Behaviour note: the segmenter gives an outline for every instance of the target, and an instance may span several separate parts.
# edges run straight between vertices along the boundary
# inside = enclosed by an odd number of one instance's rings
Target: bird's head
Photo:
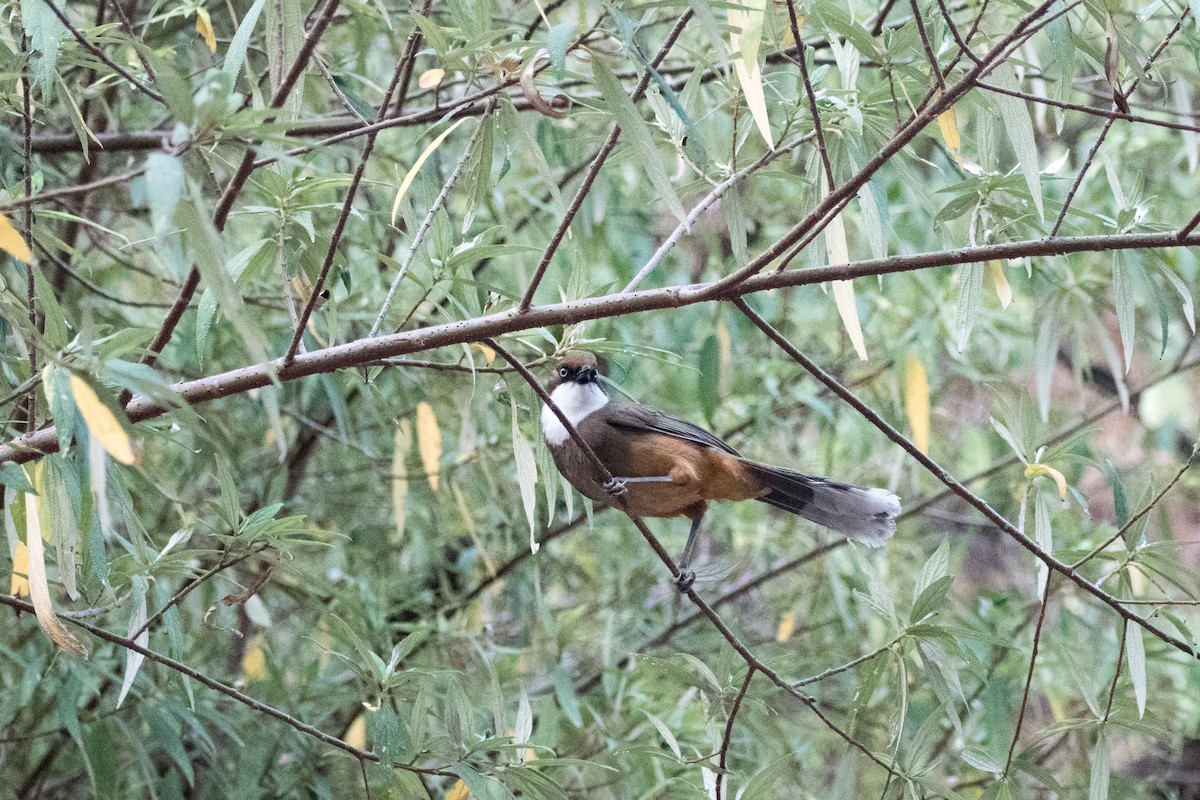
[[[557,387],[564,384],[576,384],[583,386],[596,383],[598,379],[597,359],[592,353],[584,351],[568,351],[555,365],[548,390],[552,392]]]

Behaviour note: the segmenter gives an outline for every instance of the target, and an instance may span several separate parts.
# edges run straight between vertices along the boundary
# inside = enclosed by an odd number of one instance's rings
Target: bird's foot
[[[620,478],[612,477],[604,482],[603,487],[610,496],[619,497],[627,493],[628,489],[625,480]]]
[[[673,582],[680,593],[685,593],[689,591],[695,582],[696,576],[696,571],[689,569],[682,569],[675,578]]]

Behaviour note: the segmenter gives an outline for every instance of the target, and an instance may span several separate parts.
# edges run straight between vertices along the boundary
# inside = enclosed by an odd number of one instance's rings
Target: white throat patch
[[[573,425],[577,425],[592,413],[608,404],[609,399],[596,382],[581,384],[571,382],[561,384],[554,389],[550,396],[552,400]],[[569,434],[556,414],[548,406],[543,405],[541,421],[546,441],[552,445],[560,445],[567,441]]]

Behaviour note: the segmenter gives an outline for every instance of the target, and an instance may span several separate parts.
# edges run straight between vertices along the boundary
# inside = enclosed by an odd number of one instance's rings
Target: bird
[[[901,508],[900,498],[887,489],[859,487],[747,459],[727,443],[705,429],[639,403],[613,403],[602,387],[595,354],[584,351],[568,351],[556,363],[546,390],[551,401],[608,470],[611,479],[599,474],[588,453],[572,436],[555,411],[544,402],[540,417],[544,436],[555,465],[568,482],[584,496],[640,517],[688,517],[692,522],[675,581],[683,592],[696,580],[690,567],[700,526],[709,502],[756,500],[800,516],[870,547],[879,547],[894,535]]]

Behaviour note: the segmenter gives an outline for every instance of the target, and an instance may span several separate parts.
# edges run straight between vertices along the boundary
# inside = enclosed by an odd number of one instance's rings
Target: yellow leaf
[[[29,564],[28,547],[23,541],[17,540],[12,558],[13,562],[9,595],[16,597],[28,596],[30,592],[30,587],[28,578]]]
[[[264,646],[264,637],[260,634],[256,634],[249,641],[241,663],[242,678],[247,682],[265,679],[267,675],[267,668]]]
[[[394,201],[391,213],[391,225],[395,223],[402,200],[422,166],[429,157],[441,144],[449,134],[465,121],[465,117],[457,121],[434,139],[421,153],[416,161],[403,178]]]
[[[795,616],[793,611],[786,611],[783,614],[778,625],[775,637],[776,642],[785,642],[789,640],[794,633],[795,625]]]
[[[738,54],[735,64],[735,71],[752,117],[760,133],[770,148],[774,148],[773,136],[770,128],[766,102],[762,81],[761,65],[758,58],[765,18],[766,0],[742,0],[740,7],[735,5],[728,9],[727,16],[731,29],[730,36],[731,51]]]
[[[135,464],[136,457],[126,431],[112,411],[102,403],[96,393],[87,382],[70,372],[70,383],[76,406],[84,420],[90,435],[95,436],[114,460],[126,465]]]
[[[953,106],[937,117],[937,124],[948,151],[961,168],[964,164],[961,149],[961,138],[955,110]]]
[[[471,347],[479,350],[484,356],[486,365],[490,367],[495,359],[496,355],[495,351],[489,346],[479,343],[472,343]]]
[[[470,791],[463,781],[459,778],[445,797],[445,800],[469,800],[470,796]]]
[[[423,401],[417,404],[416,413],[416,433],[419,452],[424,470],[432,490],[436,492],[439,486],[440,463],[442,452],[442,435],[435,414],[429,403]]]
[[[16,230],[4,214],[0,212],[0,249],[6,252],[16,259],[27,264],[32,264],[32,254],[29,246],[21,235]]]
[[[930,432],[930,402],[929,389],[926,371],[919,357],[914,353],[909,353],[906,361],[905,374],[906,387],[905,392],[905,403],[914,442],[923,453],[928,453]]]
[[[1050,466],[1038,463],[1032,463],[1027,465],[1025,472],[1025,478],[1029,480],[1042,476],[1051,477],[1056,483],[1059,496],[1061,501],[1066,502],[1068,487],[1065,477],[1060,471]]]
[[[428,89],[438,85],[443,79],[445,74],[445,70],[440,68],[434,68],[426,71],[419,76],[418,81],[418,86],[423,89]]]
[[[791,24],[789,18],[780,47],[781,50],[789,49],[795,45],[795,38],[792,31]],[[803,14],[796,13],[796,29],[802,29],[804,25],[806,18]]]
[[[49,539],[50,531],[42,526],[38,510],[37,495],[25,494],[26,536],[28,551],[28,580],[30,596],[38,623],[52,640],[63,650],[82,658],[87,658],[87,650],[83,643],[63,625],[54,612],[50,595],[46,570],[43,538]],[[35,468],[34,487],[40,489],[42,464]]]
[[[868,358],[865,347],[865,342],[858,314],[853,285],[852,281],[833,281],[833,294],[838,311],[858,357],[864,361]],[[839,212],[830,222],[825,230],[826,247],[830,264],[845,264],[849,262],[848,241],[842,216]],[[821,180],[822,197],[827,196],[829,189],[823,172]]]
[[[407,499],[409,489],[406,462],[408,452],[411,448],[412,438],[411,423],[407,420],[402,420],[397,426],[394,437],[394,453],[392,467],[392,480],[396,541],[401,541],[405,532]]]
[[[1002,263],[998,260],[993,260],[988,261],[988,266],[993,280],[998,298],[1001,304],[1002,308],[1007,308],[1012,301],[1013,297],[1013,291],[1007,279]]]
[[[365,714],[359,714],[350,725],[346,733],[344,741],[351,746],[361,750],[365,749],[366,741],[366,723]]]
[[[203,38],[211,53],[215,54],[217,46],[215,32],[212,23],[211,17],[207,9],[201,7],[197,9],[197,17],[195,25],[196,32]]]

